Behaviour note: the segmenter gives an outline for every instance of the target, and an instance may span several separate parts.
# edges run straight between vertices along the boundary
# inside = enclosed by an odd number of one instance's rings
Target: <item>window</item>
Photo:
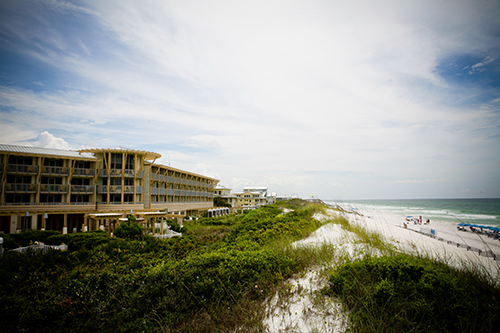
[[[74,203],[88,203],[89,201],[89,195],[73,195],[72,193],[71,198],[71,202]]]
[[[5,202],[8,203],[29,203],[30,201],[30,194],[22,194],[6,193],[5,196]]]
[[[41,182],[43,184],[62,184],[62,178],[54,177],[42,177]]]
[[[14,156],[9,156],[9,160],[8,162],[9,164],[26,165],[32,165],[32,157],[19,156],[13,155]]]
[[[90,185],[90,179],[86,178],[73,178],[71,182],[72,185]]]
[[[45,166],[49,166],[62,167],[63,165],[63,160],[51,159],[45,159],[43,165]]]
[[[75,168],[86,168],[86,169],[90,168],[90,162],[84,161],[77,161],[75,164]]]
[[[127,155],[127,157],[125,169],[135,170],[133,169],[135,169],[134,162],[134,155]]]
[[[8,175],[7,178],[7,183],[18,184],[30,184],[31,182],[31,176],[24,176]]]
[[[122,169],[122,154],[111,154],[111,169]]]
[[[59,194],[40,194],[40,202],[45,203],[60,203],[61,201],[61,195]]]

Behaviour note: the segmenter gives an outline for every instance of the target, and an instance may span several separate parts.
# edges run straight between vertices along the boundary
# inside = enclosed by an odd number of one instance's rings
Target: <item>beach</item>
[[[411,221],[405,225],[406,220],[405,216],[376,210],[357,211],[360,214],[346,214],[349,220],[362,226],[368,230],[378,232],[387,240],[396,245],[402,250],[410,252],[416,252],[428,255],[436,259],[458,267],[465,262],[482,266],[494,277],[499,277],[500,255],[500,241],[483,233],[472,232],[469,227],[464,227],[465,231],[457,230],[458,223],[445,221],[432,221],[428,224],[415,224]],[[424,215],[423,220],[426,220]]]
[[[332,209],[328,209],[325,214],[316,214],[314,218],[325,221],[342,215],[352,223],[362,227],[369,232],[378,233],[387,243],[391,244],[399,251],[427,256],[461,269],[471,269],[484,275],[496,284],[500,282],[500,241],[472,231],[466,227],[467,231],[458,231],[456,222],[435,221],[422,225],[411,222],[405,226],[406,216],[375,210],[365,210],[354,212],[340,213]],[[267,328],[267,332],[306,332],[310,331],[327,332],[345,332],[347,318],[341,310],[340,304],[335,300],[331,300],[326,307],[317,307],[316,295],[327,283],[319,272],[325,267],[318,267],[303,276],[291,279],[286,283],[291,286],[291,293],[295,293],[295,298],[291,298],[289,303],[281,306],[276,306],[277,296],[269,301],[269,316],[264,322]],[[331,244],[335,246],[339,254],[348,256],[352,261],[362,257],[367,250],[366,245],[358,242],[352,233],[343,229],[339,224],[327,223],[305,239],[295,242],[292,246],[320,246],[324,244]],[[371,249],[372,253],[377,253],[377,249]]]

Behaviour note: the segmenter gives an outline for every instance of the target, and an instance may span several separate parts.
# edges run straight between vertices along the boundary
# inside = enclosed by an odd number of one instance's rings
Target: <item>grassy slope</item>
[[[290,295],[287,282],[290,277],[303,274],[313,267],[328,266],[329,286],[324,293],[340,298],[350,315],[349,323],[355,332],[394,332],[403,330],[419,332],[445,330],[488,332],[490,325],[500,328],[498,318],[489,313],[500,314],[498,290],[473,272],[461,273],[423,258],[401,256],[377,235],[352,226],[344,219],[333,220],[355,235],[357,242],[376,249],[385,256],[381,260],[367,252],[362,260],[351,263],[348,257],[333,246],[310,248],[288,246],[294,241],[305,237],[322,225],[311,217],[314,213],[323,210],[319,206],[294,201],[264,207],[246,214],[186,222],[189,231],[182,237],[161,241],[145,236],[140,240],[128,240],[108,237],[105,233],[89,233],[70,235],[51,235],[46,242],[69,242],[69,251],[22,255],[8,252],[0,261],[0,326],[4,331],[45,332],[77,332],[93,330],[101,332],[260,332],[266,330],[261,324],[266,315],[265,302],[276,294],[284,295],[280,303],[286,303]],[[319,294],[316,298],[318,307],[328,301],[329,297]],[[282,216],[281,205],[295,211]],[[448,318],[446,322],[437,320],[444,315]],[[462,311],[468,311],[471,316],[461,316]],[[404,290],[418,290],[409,294]]]

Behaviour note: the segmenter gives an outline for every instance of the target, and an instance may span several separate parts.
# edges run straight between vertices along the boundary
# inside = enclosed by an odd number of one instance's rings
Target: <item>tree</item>
[[[213,203],[215,207],[229,207],[230,209],[231,205],[230,204],[225,202],[220,196],[215,196],[213,200]]]
[[[127,221],[122,222],[119,227],[115,229],[114,235],[117,237],[130,239],[135,240],[141,240],[144,229],[136,222],[136,218],[133,216],[129,216]]]

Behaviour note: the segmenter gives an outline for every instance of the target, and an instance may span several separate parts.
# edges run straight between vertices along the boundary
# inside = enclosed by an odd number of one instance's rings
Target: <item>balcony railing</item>
[[[122,193],[122,186],[120,185],[108,185],[110,186],[102,185],[97,185],[97,193],[102,194],[106,194],[108,191],[108,187],[109,189],[109,193],[118,194],[118,193]],[[124,193],[131,194],[135,193],[134,192],[134,186],[132,185],[128,185],[123,187],[124,189]],[[143,187],[141,186],[135,186],[136,192],[137,194],[141,194],[143,191]]]
[[[165,188],[151,188],[151,194],[154,195],[166,195],[167,193],[167,189]]]
[[[48,184],[41,184],[40,187],[40,192],[43,193],[68,193],[68,185],[64,185]]]
[[[60,167],[46,166],[42,166],[42,174],[45,175],[69,175],[69,170],[71,170],[67,167]]]
[[[66,202],[40,202],[40,205],[68,205],[68,203]]]
[[[138,171],[130,169],[124,169],[126,170],[118,169],[110,169],[110,177],[122,177],[122,175],[126,178],[133,178],[137,177],[141,178],[145,175],[143,171]],[[99,177],[107,177],[107,169],[100,169],[99,172]]]
[[[95,175],[95,170],[93,169],[79,168],[75,168],[73,174],[73,176],[82,177],[94,177]]]
[[[108,191],[108,186],[104,185],[97,185],[97,193],[102,194],[106,194]]]
[[[34,174],[34,175],[38,174],[39,167],[36,165],[21,165],[9,164],[7,167],[7,171],[8,173],[25,174]]]
[[[13,193],[36,193],[37,191],[37,184],[11,184],[7,183],[6,185],[5,183],[5,192]]]
[[[95,186],[93,185],[72,185],[71,188],[71,193],[75,194],[80,193],[86,194],[90,194],[94,193],[94,190]]]

